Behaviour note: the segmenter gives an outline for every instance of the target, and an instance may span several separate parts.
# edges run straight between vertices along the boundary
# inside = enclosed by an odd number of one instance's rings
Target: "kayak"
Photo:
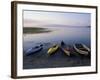
[[[26,51],[26,55],[29,55],[34,54],[42,50],[43,49],[43,45],[38,45],[40,46],[37,46],[30,48]]]
[[[62,41],[61,44],[61,50],[68,56],[70,56],[70,47],[67,45]]]
[[[47,53],[50,55],[54,53],[58,50],[59,46],[57,45],[56,45],[52,46],[52,47],[48,49]]]
[[[80,54],[85,55],[89,55],[90,51],[90,49],[84,44],[76,44],[73,46],[77,53],[78,52]]]

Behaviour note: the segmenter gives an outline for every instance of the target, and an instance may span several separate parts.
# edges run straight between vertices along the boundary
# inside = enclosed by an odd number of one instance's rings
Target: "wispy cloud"
[[[63,25],[78,26],[90,26],[91,22],[91,14],[87,13],[78,13],[64,12],[53,12],[39,11],[24,11],[24,18],[23,16],[24,23],[24,27],[43,27],[45,25],[53,25],[54,24],[59,25]]]

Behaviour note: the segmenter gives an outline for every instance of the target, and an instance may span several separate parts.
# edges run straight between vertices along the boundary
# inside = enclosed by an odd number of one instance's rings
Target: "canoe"
[[[34,54],[42,50],[43,49],[43,45],[41,43],[41,45],[30,48],[26,51],[26,55],[29,55]]]
[[[91,51],[90,48],[89,49],[86,45],[82,44],[85,49],[89,52]]]
[[[57,45],[56,45],[52,46],[52,47],[48,49],[47,53],[50,55],[54,53],[58,50],[59,46]]]
[[[80,54],[88,56],[86,55],[89,55],[90,51],[90,50],[85,44],[76,44],[73,46],[77,53],[78,52]]]
[[[66,54],[64,55],[70,56],[70,47],[67,45],[62,41],[61,44],[61,50]]]

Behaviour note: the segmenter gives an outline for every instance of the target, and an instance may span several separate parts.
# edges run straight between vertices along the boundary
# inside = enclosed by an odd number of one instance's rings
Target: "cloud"
[[[46,11],[24,11],[24,18],[23,16],[24,22],[24,27],[42,27],[46,25],[51,25],[55,24],[60,25],[58,24],[63,25],[78,26],[90,26],[91,22],[91,15],[88,13],[79,13],[65,12],[54,12],[50,11],[52,12],[48,11],[50,12]]]

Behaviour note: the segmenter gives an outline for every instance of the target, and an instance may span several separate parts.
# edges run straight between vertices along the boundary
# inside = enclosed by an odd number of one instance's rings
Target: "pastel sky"
[[[91,14],[89,13],[78,13],[64,12],[52,12],[48,11],[50,12],[44,11],[23,11],[23,17],[24,23],[24,27],[48,27],[49,26],[50,28],[50,25],[55,25],[53,26],[57,25],[61,25],[72,26],[83,26],[81,27],[86,26],[90,26],[91,22]]]

